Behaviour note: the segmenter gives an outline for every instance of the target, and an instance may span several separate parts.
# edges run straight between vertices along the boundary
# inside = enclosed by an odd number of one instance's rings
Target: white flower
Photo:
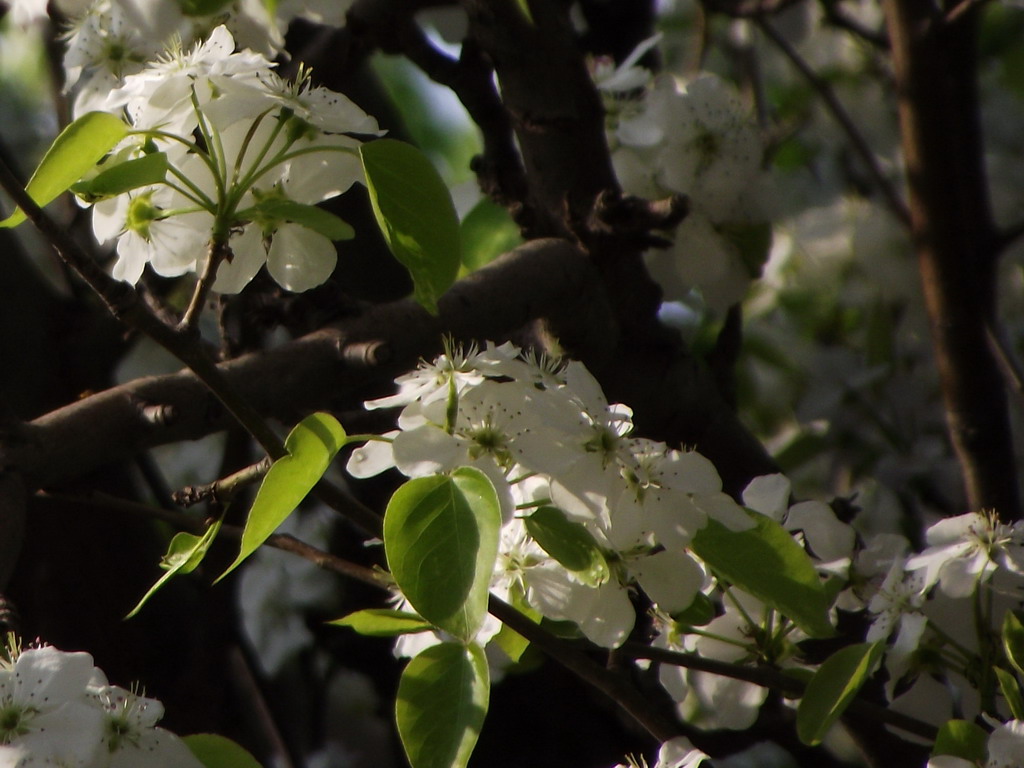
[[[790,481],[784,475],[774,474],[754,478],[744,490],[742,496],[745,506],[770,517],[784,526],[786,530],[802,538],[820,571],[847,573],[856,538],[854,530],[848,525],[838,520],[829,505],[816,501],[801,502],[789,507]]]
[[[213,30],[208,39],[188,51],[173,47],[156,61],[151,61],[141,72],[126,77],[123,85],[110,93],[104,108],[111,112],[124,107],[135,129],[160,129],[179,136],[189,136],[199,123],[193,103],[193,97],[201,108],[210,103],[232,78],[258,82],[258,77],[275,65],[260,54],[249,51],[234,53],[234,40],[224,25]],[[237,117],[237,113],[231,113],[218,122],[217,128],[224,128]]]
[[[924,570],[924,588],[929,588],[937,582],[944,593],[951,597],[964,597],[972,593],[978,584],[988,579],[999,566],[1015,574],[1024,574],[1024,528],[1018,522],[1012,526],[1001,523],[994,513],[970,513],[940,521],[926,531],[926,541],[931,546],[922,553],[909,559],[906,566],[907,570]]]
[[[163,717],[164,707],[159,701],[143,697],[122,688],[104,684],[93,687],[89,694],[104,714],[103,743],[94,766],[98,768],[134,768],[143,764],[149,768],[201,768],[202,764],[176,735],[155,725]]]
[[[399,386],[399,392],[393,395],[368,401],[364,404],[367,409],[374,409],[409,405],[415,402],[427,405],[440,401],[445,402],[449,395],[449,381],[451,381],[457,395],[483,381],[485,377],[501,374],[496,372],[495,367],[518,356],[518,349],[507,343],[497,347],[488,342],[487,348],[482,351],[472,344],[467,350],[454,345],[431,363],[421,362],[416,370],[399,377],[395,381]]]
[[[212,216],[202,211],[179,214],[173,213],[177,202],[187,202],[168,187],[141,189],[96,203],[93,209],[93,231],[98,241],[102,243],[116,236],[118,259],[113,270],[114,278],[135,284],[139,279],[149,263],[158,274],[169,277],[177,276],[196,269],[196,265],[204,256],[210,236]]]
[[[326,133],[354,133],[380,135],[380,131],[376,120],[368,115],[344,95],[321,86],[314,86],[308,77],[302,72],[296,82],[284,80],[272,72],[261,73],[261,82],[271,98],[294,113],[296,117]]]
[[[921,611],[925,597],[922,578],[918,575],[905,576],[902,559],[896,559],[878,591],[871,599],[867,610],[875,617],[865,639],[869,642],[885,641],[896,631],[896,640],[886,652],[885,664],[889,674],[886,691],[891,701],[897,685],[910,668],[910,661],[927,626],[927,618]]]
[[[101,712],[90,704],[86,696],[86,689],[94,670],[93,658],[87,653],[65,653],[51,647],[26,649],[10,664],[0,664],[0,745],[9,748],[0,753],[0,758],[14,760],[4,765],[18,766],[35,761],[74,767],[89,765],[97,752],[103,732]]]
[[[988,740],[988,760],[985,768],[1018,768],[1024,764],[1024,721],[1012,720],[1002,725],[991,734]]]
[[[691,742],[684,737],[676,737],[664,743],[659,751],[658,760],[654,768],[697,768],[705,759],[709,759],[708,755],[700,750],[695,748]]]
[[[659,750],[658,759],[653,768],[697,768],[705,759],[709,759],[708,755],[695,747],[687,738],[679,736],[664,743]],[[629,764],[621,764],[615,768],[646,768],[647,764],[642,758],[635,762],[631,757]]]

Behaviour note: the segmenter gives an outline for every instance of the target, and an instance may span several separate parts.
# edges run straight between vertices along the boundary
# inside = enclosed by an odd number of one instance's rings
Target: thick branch
[[[964,11],[953,25],[945,22],[930,0],[886,0],[885,6],[900,106],[902,142],[907,169],[913,234],[936,353],[951,440],[960,463],[971,509],[993,508],[1008,519],[1020,516],[1019,495],[1004,383],[985,331],[995,320],[996,239],[991,218],[984,168],[976,77],[977,6]]]

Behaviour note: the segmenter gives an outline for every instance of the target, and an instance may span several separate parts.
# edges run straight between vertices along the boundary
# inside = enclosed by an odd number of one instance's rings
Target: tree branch
[[[911,226],[936,355],[951,442],[959,460],[970,509],[995,509],[1007,520],[1020,516],[1020,498],[1004,380],[989,344],[987,329],[995,322],[997,250],[985,175],[976,78],[977,5],[964,11],[954,26],[946,23],[929,0],[886,0],[885,7],[899,101],[902,141],[910,193]]]

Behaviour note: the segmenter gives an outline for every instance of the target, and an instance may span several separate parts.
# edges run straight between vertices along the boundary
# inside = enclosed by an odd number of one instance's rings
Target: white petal
[[[269,252],[267,264],[271,276],[285,289],[295,292],[302,292],[322,284],[328,279],[334,270],[337,260],[337,255],[334,244],[324,236],[310,229],[291,223],[283,223],[274,235]]]
[[[742,497],[744,505],[781,523],[789,504],[791,485],[789,479],[780,473],[753,478],[743,492]]]
[[[267,253],[259,227],[255,225],[248,225],[240,233],[231,237],[229,242],[233,256],[231,262],[223,261],[218,269],[213,289],[219,293],[232,294],[240,292],[255,276],[266,261]]]
[[[424,477],[453,469],[461,453],[455,438],[436,426],[428,424],[409,431],[402,432],[395,437],[392,447],[396,466],[404,474],[409,477]]]
[[[661,609],[671,614],[684,610],[690,606],[705,580],[705,572],[696,561],[684,552],[665,550],[631,563],[630,569],[645,592]]]

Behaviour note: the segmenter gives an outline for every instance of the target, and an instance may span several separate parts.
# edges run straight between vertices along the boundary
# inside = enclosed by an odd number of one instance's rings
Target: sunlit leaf
[[[245,749],[230,739],[216,734],[203,734],[188,735],[181,738],[192,753],[202,764],[206,768],[262,768],[261,764]]]
[[[802,742],[812,746],[820,743],[830,728],[846,709],[877,666],[884,650],[884,643],[861,643],[844,648],[832,655],[822,664],[809,682],[797,709],[797,733]]]
[[[135,616],[153,595],[171,579],[177,575],[191,573],[201,563],[221,527],[222,519],[217,519],[200,537],[186,532],[179,532],[172,539],[159,566],[166,571],[153,585],[127,615],[126,619]]]
[[[314,413],[301,421],[286,438],[285,447],[289,455],[276,460],[264,478],[249,513],[244,530],[239,554],[236,559],[217,580],[221,580],[258,549],[286,518],[293,512],[321,478],[338,451],[344,446],[346,437],[343,427],[327,413]]]
[[[71,191],[86,201],[90,202],[117,195],[142,187],[154,185],[164,181],[169,167],[166,154],[162,152],[155,152],[141,157],[114,164],[89,180],[77,182],[70,187]]]
[[[1024,720],[1024,698],[1021,693],[1020,687],[1015,677],[1009,672],[996,666],[994,670],[997,676],[1001,691],[1014,719],[1019,720]]]
[[[447,187],[428,158],[413,146],[393,139],[379,139],[360,146],[360,152],[372,206],[377,222],[391,251],[409,272],[414,284],[414,298],[432,314],[437,314],[437,300],[454,282],[460,263],[460,239],[458,218]]]
[[[515,248],[523,242],[519,229],[506,209],[497,205],[485,197],[465,216],[460,225],[462,247],[460,275],[471,273],[491,262],[497,257]]]
[[[464,768],[467,764],[486,716],[489,697],[489,676],[487,660],[482,649],[473,643],[467,646],[453,643],[445,643],[428,648],[412,659],[403,672],[398,689],[395,712],[398,729],[411,768]]]
[[[269,218],[292,222],[317,232],[334,241],[353,239],[355,230],[344,220],[332,213],[316,206],[303,204],[285,198],[269,197],[261,201],[250,210],[263,215]],[[251,211],[243,211],[238,214],[243,217]]]
[[[972,763],[983,764],[987,756],[987,749],[988,733],[981,727],[975,723],[963,720],[950,720],[940,727],[932,752],[932,756],[943,755],[949,755],[962,758]]]
[[[448,476],[440,475],[409,480],[395,492],[388,505],[384,520],[385,551],[390,570],[405,597],[423,618],[454,636],[468,642],[475,636],[486,614],[490,580],[497,554],[501,518],[499,500],[491,482],[481,471],[463,466]]]
[[[348,627],[364,636],[386,637],[429,631],[433,629],[432,625],[416,614],[408,612],[389,609],[365,609],[348,614],[341,618],[327,622],[329,625]]]
[[[45,206],[83,177],[108,152],[127,134],[128,127],[122,120],[110,114],[101,112],[90,112],[75,120],[61,132],[47,151],[26,187],[29,196],[41,207]],[[24,212],[19,209],[0,223],[0,228],[15,227],[26,219]]]
[[[750,512],[755,528],[737,532],[711,519],[692,541],[692,550],[717,573],[731,583],[748,592],[787,616],[812,637],[829,637],[835,634],[829,619],[829,602],[814,565],[805,551],[783,527],[767,516]]]
[[[585,583],[596,586],[607,581],[610,571],[605,557],[598,543],[582,524],[568,519],[563,511],[551,506],[544,506],[524,518],[525,527],[530,535],[547,553],[568,570],[575,572]]]

